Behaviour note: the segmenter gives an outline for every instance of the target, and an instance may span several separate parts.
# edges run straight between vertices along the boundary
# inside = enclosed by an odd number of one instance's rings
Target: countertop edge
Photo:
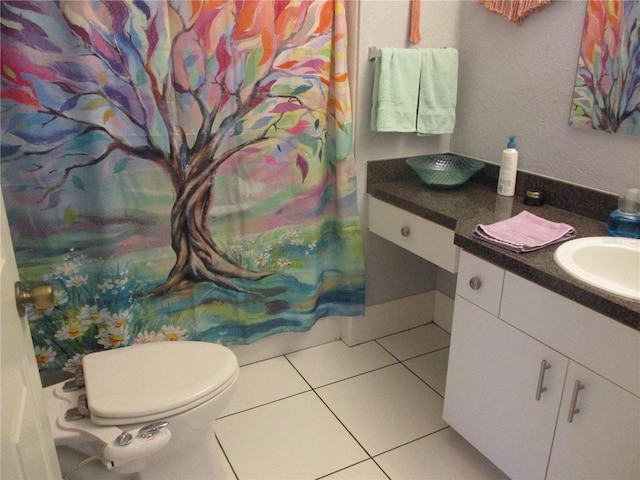
[[[486,208],[478,215],[462,218],[455,213],[448,212],[449,208],[439,208],[428,204],[431,198],[424,199],[419,195],[436,197],[440,196],[450,202],[455,191],[440,194],[436,192],[425,192],[417,178],[407,180],[401,179],[384,183],[367,184],[367,192],[373,197],[455,231],[454,244],[477,256],[560,295],[634,329],[640,330],[640,302],[635,302],[603,292],[574,279],[559,269],[553,260],[553,253],[559,244],[550,246],[538,251],[543,253],[514,253],[475,239],[471,234],[473,222],[480,218],[486,219],[489,212]],[[602,222],[585,217],[578,218],[574,213],[565,213],[589,228],[581,228],[586,236],[606,232],[606,225]],[[467,194],[472,193],[482,197],[486,196],[485,203],[495,202],[497,196],[491,189],[478,185],[470,185],[461,191]],[[564,210],[554,207],[543,207],[546,209],[533,212],[545,212],[551,215],[554,221]],[[514,214],[523,209],[521,197],[514,197]],[[407,192],[415,192],[415,197],[410,196]],[[535,257],[535,261],[528,261]]]
[[[630,308],[609,298],[611,296],[590,287],[586,284],[579,284],[571,279],[567,280],[553,273],[532,267],[477,241],[471,240],[462,235],[456,233],[454,237],[454,244],[472,254],[564,297],[608,317],[613,320],[640,331],[640,317],[637,312]]]

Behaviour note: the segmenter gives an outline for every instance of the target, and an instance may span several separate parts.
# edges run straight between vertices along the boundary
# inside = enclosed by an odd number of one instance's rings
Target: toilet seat
[[[82,359],[87,398],[92,422],[97,425],[123,425],[154,421],[172,416],[194,408],[215,397],[235,382],[239,371],[237,359],[231,350],[218,344],[192,341],[156,342],[88,354]]]

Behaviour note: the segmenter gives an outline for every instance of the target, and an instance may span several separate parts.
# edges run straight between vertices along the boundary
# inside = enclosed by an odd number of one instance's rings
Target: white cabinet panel
[[[544,478],[550,453],[568,359],[460,297],[456,296],[443,418],[448,423],[497,466],[512,478]],[[540,400],[535,400],[543,359],[552,367],[544,371]]]
[[[640,332],[612,320],[509,272],[501,276],[498,267],[461,251],[444,406],[444,419],[511,478],[596,479],[640,479],[640,399],[637,393],[640,387]],[[577,391],[575,406],[579,411],[568,421],[577,380],[585,387]],[[468,278],[474,276],[486,280],[478,290],[467,286]],[[544,372],[540,399],[536,400],[537,377]],[[547,371],[541,368],[542,359],[552,366]],[[491,285],[487,292],[481,289],[487,284]]]
[[[640,397],[640,332],[622,324],[509,272],[505,276],[504,290],[500,318],[529,334],[544,343]]]
[[[454,243],[454,231],[377,199],[369,196],[368,201],[368,227],[370,231],[415,254],[453,273],[457,273],[459,249]]]
[[[461,296],[495,316],[499,315],[504,275],[504,270],[498,267],[488,263],[464,251],[460,251],[460,258],[456,289],[456,294]]]
[[[613,384],[596,374],[571,361],[568,373],[547,478],[552,479],[640,479],[640,399]],[[568,420],[576,381],[580,381],[584,388],[578,391],[575,406],[580,411],[574,414],[570,424]]]

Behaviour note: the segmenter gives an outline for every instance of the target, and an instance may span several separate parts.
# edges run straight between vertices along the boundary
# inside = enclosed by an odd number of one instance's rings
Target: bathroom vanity
[[[431,191],[402,169],[400,162],[384,161],[368,180],[369,230],[458,275],[443,418],[482,453],[512,478],[640,478],[640,305],[582,284],[562,271],[553,261],[554,246],[521,255],[474,239],[470,234],[477,223],[494,223],[504,214],[495,191],[485,185],[469,183],[454,191]],[[529,207],[515,196],[508,217],[527,209],[538,216],[574,225],[579,237],[606,235],[606,223],[553,206]],[[405,172],[391,179],[381,177],[379,168]]]
[[[511,478],[639,478],[640,469],[640,333],[503,269],[463,251],[460,258],[443,418]]]

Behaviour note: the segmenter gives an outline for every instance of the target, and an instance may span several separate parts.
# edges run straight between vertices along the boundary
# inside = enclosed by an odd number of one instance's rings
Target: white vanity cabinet
[[[455,300],[454,318],[450,349],[443,419],[510,477],[528,479],[544,478],[557,417],[568,360],[557,353],[459,296]],[[543,360],[553,368],[545,370],[540,400],[536,401],[536,391],[540,369]]]
[[[368,227],[370,231],[452,273],[457,273],[459,249],[454,243],[454,231],[375,198],[369,195],[368,200]]]
[[[463,251],[460,255],[459,269],[444,407],[444,419],[510,477],[521,479],[563,478],[601,478],[605,479],[640,478],[640,332],[621,324]]]
[[[547,478],[552,479],[636,479],[640,478],[640,399],[580,365],[570,361],[569,369],[552,449]],[[573,393],[580,385],[585,387],[577,393],[576,403],[572,423],[568,418],[572,408]]]

